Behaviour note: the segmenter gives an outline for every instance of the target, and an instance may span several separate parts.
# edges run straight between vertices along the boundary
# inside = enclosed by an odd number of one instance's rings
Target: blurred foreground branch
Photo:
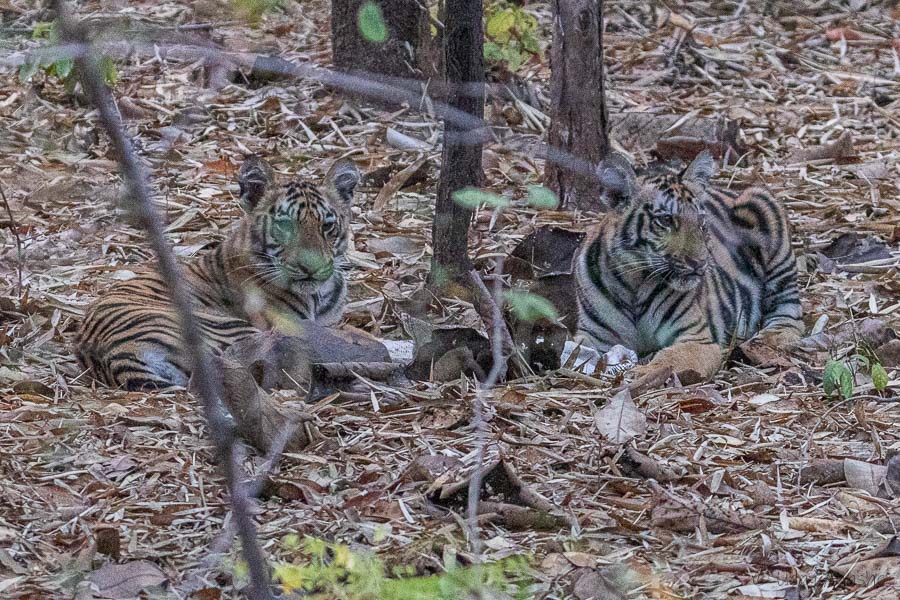
[[[179,317],[185,349],[191,361],[195,390],[203,404],[210,434],[218,461],[222,466],[231,500],[233,517],[250,575],[249,597],[255,600],[269,600],[271,596],[267,565],[257,542],[255,525],[250,515],[250,500],[242,483],[243,475],[237,456],[238,447],[233,421],[222,405],[218,381],[213,377],[200,328],[192,312],[189,292],[174,254],[165,239],[161,220],[153,207],[144,171],[125,132],[114,98],[105,83],[96,55],[90,51],[90,41],[86,32],[71,16],[62,0],[54,2],[59,21],[61,38],[65,42],[82,45],[88,49],[76,57],[85,93],[97,109],[100,121],[111,141],[128,191],[128,207],[146,232],[148,240],[158,260],[158,270],[172,294],[173,305]]]

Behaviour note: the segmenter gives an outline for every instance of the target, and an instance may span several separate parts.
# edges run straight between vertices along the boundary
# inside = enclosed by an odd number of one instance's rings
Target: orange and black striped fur
[[[708,380],[720,369],[724,351],[735,342],[756,336],[769,345],[781,345],[798,339],[803,330],[797,280],[796,260],[791,248],[791,232],[784,207],[762,189],[752,189],[736,194],[709,186],[716,166],[710,154],[704,151],[683,171],[638,178],[626,158],[614,153],[597,168],[611,210],[585,242],[574,260],[579,310],[579,330],[603,353],[616,343],[635,350],[643,361],[650,361],[643,371],[658,367],[670,367],[676,372],[693,371]]]
[[[352,195],[361,175],[349,159],[334,163],[321,186],[298,180],[280,181],[266,161],[251,156],[243,163],[238,176],[245,215],[214,249],[183,265],[183,274],[191,290],[196,315],[211,350],[219,353],[239,339],[270,327],[288,333],[298,321],[310,319],[327,323],[339,321],[346,299],[346,252],[349,244]],[[84,367],[105,384],[134,390],[186,385],[190,374],[181,343],[177,316],[172,308],[169,291],[153,268],[148,267],[138,277],[116,284],[89,308],[76,337],[77,356]]]

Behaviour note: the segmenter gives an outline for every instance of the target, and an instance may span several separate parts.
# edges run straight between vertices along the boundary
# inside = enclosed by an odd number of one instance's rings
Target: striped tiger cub
[[[183,274],[190,289],[198,321],[212,352],[219,353],[233,343],[260,330],[273,328],[286,332],[300,320],[314,320],[328,324],[338,321],[342,313],[346,296],[345,272],[349,266],[346,256],[349,242],[352,195],[361,175],[351,160],[340,160],[332,166],[321,185],[294,179],[282,182],[268,163],[253,155],[244,161],[238,173],[240,197],[246,215],[228,232],[220,245],[183,265]],[[114,285],[88,309],[76,337],[76,354],[83,367],[103,383],[132,390],[153,389],[186,385],[189,377],[188,360],[182,350],[177,316],[171,305],[169,291],[153,268],[148,266],[138,277]]]
[[[710,180],[716,172],[714,159],[706,150],[682,171],[638,177],[625,157],[612,153],[597,169],[610,211],[585,241],[576,256],[574,268],[579,309],[579,331],[603,353],[618,343],[637,352],[645,366],[638,367],[639,374],[658,368],[672,368],[675,373],[694,372],[707,381],[719,371],[725,350],[737,341],[757,336],[763,342],[776,347],[798,339],[803,331],[798,290],[796,262],[790,243],[791,232],[785,209],[765,191],[753,188],[738,194],[711,187]]]

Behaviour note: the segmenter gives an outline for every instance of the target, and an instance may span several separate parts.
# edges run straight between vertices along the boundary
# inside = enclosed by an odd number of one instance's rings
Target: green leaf
[[[20,83],[25,83],[29,82],[39,69],[39,61],[34,59],[30,59],[20,65],[18,75]]]
[[[456,191],[452,193],[453,200],[459,205],[467,208],[474,209],[482,205],[498,209],[506,208],[510,205],[510,201],[505,197],[473,187],[467,187]]]
[[[68,78],[74,66],[74,60],[70,58],[64,58],[58,60],[53,64],[53,68],[56,75],[62,79]]]
[[[486,27],[486,32],[489,37],[499,42],[505,42],[509,40],[511,36],[511,31],[516,25],[516,13],[512,10],[504,10],[495,13],[488,19]]]
[[[840,390],[842,397],[846,399],[851,397],[853,393],[854,383],[853,375],[849,368],[845,368],[840,375]]]
[[[109,56],[103,56],[100,61],[100,68],[105,82],[109,85],[114,85],[118,79],[117,69],[114,61]]]
[[[523,63],[525,59],[524,55],[518,50],[518,43],[510,43],[503,48],[503,57],[510,71],[517,71],[518,69]]]
[[[540,49],[538,39],[532,35],[528,34],[525,34],[520,37],[520,39],[523,49],[530,53],[535,54],[540,54]]]
[[[532,185],[527,187],[528,191],[527,203],[532,207],[544,209],[554,209],[558,207],[559,203],[558,197],[552,191],[545,187],[537,185]]]
[[[32,32],[32,39],[49,39],[51,38],[56,27],[55,22],[40,22],[36,23]]]
[[[512,311],[519,319],[526,321],[535,321],[541,319],[556,320],[558,316],[557,310],[551,302],[545,298],[541,296],[526,292],[516,291],[508,291],[505,295],[506,299],[509,304]]]
[[[831,396],[835,391],[839,389],[844,372],[849,373],[849,369],[846,364],[842,361],[829,360],[826,364],[823,377],[823,389],[826,395]]]
[[[282,540],[282,542],[285,546],[287,548],[291,550],[297,550],[301,547],[302,541],[297,533],[292,533],[285,536]]]
[[[370,42],[377,43],[382,43],[388,40],[388,31],[382,13],[381,9],[373,0],[369,0],[360,7],[358,14],[358,26],[363,38]]]
[[[874,387],[878,392],[882,391],[887,387],[889,380],[888,375],[884,367],[879,363],[875,363],[871,369],[871,374]]]
[[[502,50],[498,44],[487,40],[484,44],[484,58],[489,61],[494,62],[498,61],[503,60],[503,55]]]

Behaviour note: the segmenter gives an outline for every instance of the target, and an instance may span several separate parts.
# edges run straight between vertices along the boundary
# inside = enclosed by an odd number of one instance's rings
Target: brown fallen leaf
[[[900,594],[900,540],[894,536],[863,558],[854,554],[846,556],[836,563],[830,570],[860,585],[871,585],[877,582],[890,580],[889,588]]]
[[[875,497],[883,494],[885,479],[887,472],[887,467],[852,459],[844,459],[844,475],[848,486],[864,490]]]
[[[142,592],[151,588],[164,587],[168,581],[167,577],[158,566],[148,561],[139,560],[121,564],[108,564],[92,572],[87,579],[96,589],[95,593],[100,597],[114,600],[138,597]]]
[[[607,580],[599,569],[583,568],[576,571],[576,578],[572,590],[572,595],[579,600],[625,600],[627,596],[625,591],[617,589],[611,582]]]
[[[594,413],[594,424],[599,433],[610,441],[616,444],[623,444],[640,435],[647,432],[647,419],[638,409],[632,399],[630,390],[626,388],[611,398],[604,407]]]

